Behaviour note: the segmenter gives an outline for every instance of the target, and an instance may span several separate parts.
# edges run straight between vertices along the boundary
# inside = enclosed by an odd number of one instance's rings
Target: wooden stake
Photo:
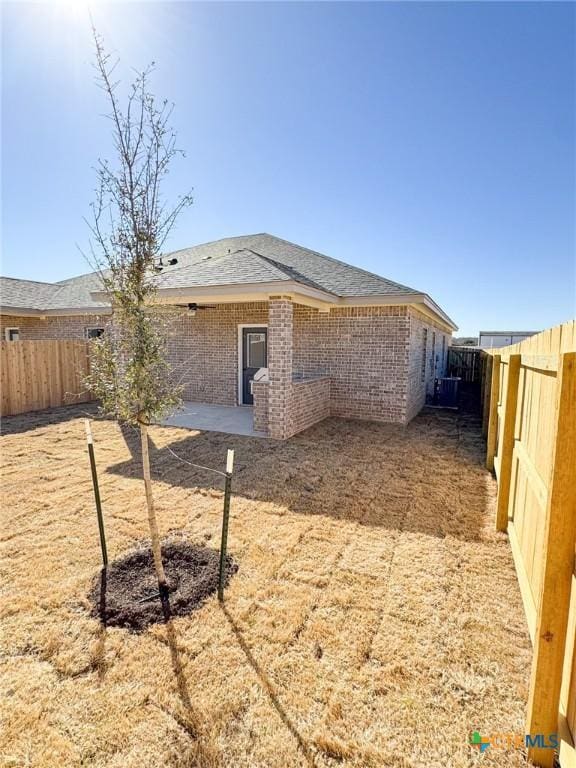
[[[90,423],[90,419],[85,419],[85,426],[91,469],[95,501],[98,523],[101,548],[104,568],[106,568],[108,563],[108,559],[102,510],[94,451],[93,440]]]
[[[160,540],[153,499],[150,469],[147,424],[140,423],[143,474],[146,498],[152,549],[155,568],[161,593],[168,587],[162,560]]]
[[[501,427],[502,433],[500,465],[498,481],[498,491],[496,521],[496,530],[501,531],[506,531],[508,526],[508,513],[514,442],[521,358],[521,354],[514,354],[509,357],[506,398],[504,405],[503,416]]]
[[[530,735],[557,733],[560,695],[565,650],[576,534],[576,352],[561,354],[557,383],[554,449],[544,531],[544,551],[540,592],[537,604],[538,612],[535,637],[526,730]],[[554,764],[554,750],[534,746],[528,749],[528,757],[537,765],[548,768]]]
[[[225,569],[228,531],[229,523],[230,499],[231,486],[234,457],[234,450],[228,448],[227,456],[224,501],[220,554],[219,573],[218,600],[223,601],[224,597]]]

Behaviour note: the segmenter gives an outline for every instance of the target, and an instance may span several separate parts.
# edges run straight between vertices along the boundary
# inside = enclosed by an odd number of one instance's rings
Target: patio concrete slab
[[[265,433],[255,431],[253,427],[253,408],[248,406],[228,406],[214,405],[185,401],[180,409],[161,423],[167,426],[173,426],[205,431],[211,431],[257,437],[267,437]]]

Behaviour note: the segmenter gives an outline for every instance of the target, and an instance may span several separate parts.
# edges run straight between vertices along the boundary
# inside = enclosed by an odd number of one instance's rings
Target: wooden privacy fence
[[[89,371],[88,341],[73,341],[47,340],[45,341],[0,341],[0,415],[5,416],[92,400],[92,396],[83,385],[83,378]]]
[[[481,366],[481,350],[476,347],[466,347],[450,346],[448,352],[448,375],[460,377],[464,383],[478,383],[480,380]]]
[[[487,466],[495,472],[498,485],[496,528],[508,533],[534,651],[525,734],[549,736],[558,732],[560,740],[560,763],[563,768],[576,767],[576,656],[575,648],[576,626],[576,323],[572,321],[534,336],[518,344],[488,351],[483,360],[483,379],[484,427],[487,439]],[[537,744],[529,747],[529,757],[536,765],[553,766],[554,750]]]

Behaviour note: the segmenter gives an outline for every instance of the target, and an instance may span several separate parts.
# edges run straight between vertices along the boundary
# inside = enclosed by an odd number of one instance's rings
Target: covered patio
[[[168,340],[168,356],[175,375],[175,383],[183,388],[184,408],[163,423],[170,425],[247,435],[286,439],[331,415],[331,377],[323,360],[316,350],[320,345],[319,310],[310,306],[310,298],[292,294],[266,294],[257,301],[250,295],[218,295],[213,288],[213,293],[206,297],[190,293],[184,298],[193,299],[174,321]],[[322,316],[327,326],[327,313]]]
[[[266,432],[254,430],[253,408],[249,406],[226,406],[184,401],[180,409],[162,422],[162,426],[172,426],[204,431],[210,431],[254,437],[267,437]]]

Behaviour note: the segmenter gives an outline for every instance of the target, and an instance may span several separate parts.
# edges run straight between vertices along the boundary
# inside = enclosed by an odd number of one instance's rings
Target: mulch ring
[[[168,600],[161,601],[158,595],[158,582],[154,568],[151,548],[137,550],[110,563],[107,569],[94,579],[88,598],[92,606],[92,615],[97,616],[107,626],[120,626],[136,631],[142,631],[152,624],[165,621],[171,617],[187,615],[201,606],[207,597],[218,589],[219,551],[179,541],[162,543],[162,557],[169,588]],[[228,554],[226,560],[226,584],[239,567]]]

